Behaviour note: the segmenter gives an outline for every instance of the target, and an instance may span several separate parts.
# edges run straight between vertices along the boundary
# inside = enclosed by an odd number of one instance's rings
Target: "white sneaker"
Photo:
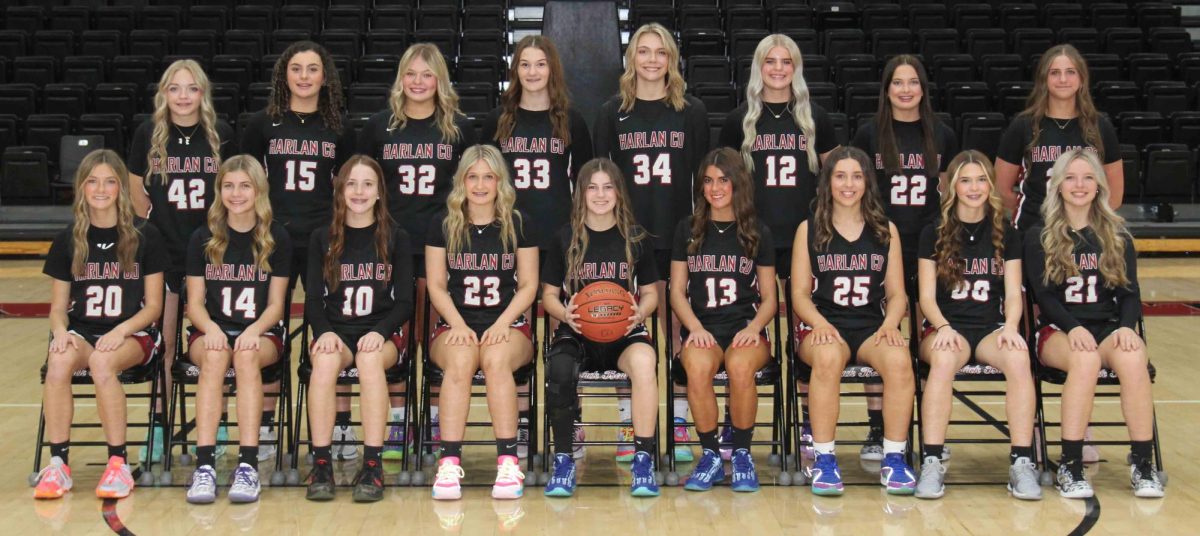
[[[352,443],[357,443],[357,438],[352,426],[345,426],[335,425],[333,433],[332,446],[332,452],[334,459],[343,461],[357,459],[359,455],[357,445]],[[347,442],[351,444],[337,444],[340,442]]]
[[[1056,481],[1056,486],[1062,498],[1076,499],[1092,498],[1095,492],[1083,473],[1082,464],[1081,462],[1078,467],[1072,468],[1066,463],[1059,465]]]
[[[500,456],[497,461],[497,476],[492,491],[492,497],[495,499],[519,499],[523,494],[523,480],[525,476],[520,470],[517,459],[511,456]]]
[[[278,434],[277,430],[268,426],[261,426],[259,438],[259,451],[257,457],[258,461],[262,462],[270,460],[275,457],[276,449],[276,445]]]
[[[437,500],[457,500],[462,498],[461,480],[465,475],[457,457],[444,457],[439,462],[437,473],[432,488],[432,499]]]
[[[188,503],[197,504],[208,504],[215,501],[217,491],[215,470],[212,466],[204,465],[195,469],[192,475],[191,482],[186,494],[186,499]]]
[[[1161,498],[1165,496],[1165,486],[1160,480],[1157,472],[1148,461],[1143,464],[1134,464],[1130,466],[1131,484],[1135,496],[1141,498]]]
[[[517,440],[517,455],[519,459],[525,459],[528,457],[529,447],[529,420],[525,418],[520,418],[518,423]]]
[[[586,455],[586,446],[581,443],[586,440],[585,429],[577,423],[574,428],[572,457],[575,459],[583,459]]]

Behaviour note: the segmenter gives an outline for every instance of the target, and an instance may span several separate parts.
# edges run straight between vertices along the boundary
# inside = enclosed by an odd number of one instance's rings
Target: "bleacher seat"
[[[1004,114],[997,112],[979,113],[965,114],[959,117],[957,131],[960,136],[960,145],[963,150],[974,149],[983,152],[990,159],[995,159],[998,145],[1003,132],[1009,123]]]
[[[1129,143],[1141,150],[1152,144],[1162,143],[1166,141],[1165,123],[1162,116],[1158,112],[1128,111],[1117,115],[1118,138],[1123,143]]]
[[[396,29],[408,31],[412,31],[414,28],[411,10],[409,6],[390,5],[386,6],[377,5],[371,12],[370,27],[372,30],[383,29]]]
[[[753,56],[759,42],[769,35],[767,31],[762,29],[737,29],[729,33],[730,39],[730,43],[729,48],[730,56],[736,58],[740,57]]]
[[[998,26],[1007,32],[1012,32],[1018,29],[1035,28],[1039,27],[1039,14],[1038,5],[1031,3],[1006,3],[1000,5],[997,12],[997,18]]]
[[[36,113],[38,89],[36,85],[26,82],[19,82],[0,85],[0,114],[7,115],[13,115],[19,119],[23,119],[30,114]]]
[[[124,33],[113,29],[98,29],[82,31],[79,49],[81,53],[104,58],[110,58],[123,54],[126,50],[124,44]]]
[[[1145,196],[1153,198],[1187,202],[1194,202],[1197,172],[1196,152],[1181,144],[1156,144],[1145,147],[1146,162],[1145,183]]]
[[[460,42],[459,54],[477,56],[493,56],[502,57],[506,55],[506,37],[504,31],[497,29],[463,30]]]
[[[88,87],[82,84],[74,83],[54,83],[45,85],[42,89],[43,109],[55,113],[60,113],[75,118],[86,112]]]
[[[1047,28],[1018,28],[1011,31],[1011,52],[1033,63],[1037,61],[1045,51],[1055,44],[1055,36],[1053,31]]]
[[[129,33],[129,50],[138,54],[148,56],[155,60],[159,60],[165,55],[170,54],[173,49],[172,45],[171,34],[167,29],[136,29]]]
[[[27,82],[40,86],[57,81],[57,60],[51,56],[22,56],[14,59],[12,65],[12,79]]]
[[[217,53],[218,47],[217,33],[210,29],[185,29],[179,31],[176,37],[176,44],[173,55],[197,56],[206,60],[210,59]]]
[[[944,85],[953,82],[961,82],[977,80],[974,58],[967,54],[942,54],[933,56],[927,67],[930,80],[940,85]]]
[[[943,97],[943,105],[941,109],[955,116],[990,112],[992,109],[990,99],[990,88],[986,82],[961,82],[949,84],[942,89]]]
[[[899,4],[883,3],[872,3],[863,6],[861,18],[864,31],[871,32],[878,29],[897,28],[906,28],[904,12]]]
[[[729,86],[732,80],[732,67],[727,56],[697,56],[687,59],[685,77],[689,85],[707,84],[712,85],[724,85]]]
[[[1078,27],[1065,27],[1058,30],[1056,35],[1058,43],[1073,45],[1081,54],[1096,53],[1101,53],[1100,35],[1099,31],[1094,28]]]
[[[909,5],[907,9],[909,27],[914,31],[927,28],[942,28],[947,27],[947,12],[945,4],[939,3],[915,3]]]
[[[1040,16],[1042,26],[1054,31],[1058,31],[1065,28],[1081,28],[1085,26],[1084,19],[1083,7],[1079,4],[1052,2],[1042,5]]]
[[[1003,29],[997,28],[979,28],[966,31],[965,39],[965,52],[974,56],[977,60],[988,55],[1007,53],[1006,40],[1007,34]]]
[[[959,31],[953,28],[930,28],[917,30],[916,38],[917,42],[916,51],[929,61],[935,61],[940,56],[960,54],[961,50],[959,44],[960,40]]]
[[[690,92],[704,104],[706,110],[710,113],[726,114],[732,111],[737,105],[737,97],[735,88],[730,85],[700,84],[693,87],[689,87]]]
[[[361,33],[365,31],[367,27],[367,12],[363,5],[332,5],[325,11],[324,25],[324,31],[335,30],[347,30]]]
[[[1097,107],[1100,111],[1108,113],[1111,117],[1115,117],[1122,112],[1137,111],[1138,105],[1139,91],[1135,83],[1128,81],[1105,81],[1095,85],[1093,95]]]
[[[322,17],[320,9],[315,6],[305,5],[286,5],[278,12],[277,23],[277,29],[284,29],[305,31],[312,35],[320,32],[322,27]]]
[[[211,30],[215,35],[219,35],[229,28],[231,19],[229,11],[225,6],[195,5],[189,8],[188,17],[187,28],[195,30]]]
[[[1105,52],[1115,54],[1122,57],[1135,53],[1145,52],[1145,47],[1142,32],[1139,28],[1109,28],[1102,31],[1102,47]]]
[[[128,150],[126,139],[126,130],[123,117],[117,114],[85,114],[79,117],[76,132],[82,136],[102,136],[104,140],[104,147],[112,149],[120,154],[126,154]]]
[[[257,32],[268,33],[272,31],[276,28],[275,21],[275,11],[271,8],[267,6],[255,5],[240,5],[235,7],[234,13],[233,24],[233,29],[259,31]]]
[[[1200,112],[1185,109],[1173,112],[1169,115],[1169,119],[1171,126],[1171,142],[1185,145],[1193,150],[1200,149]]]
[[[884,61],[893,56],[901,54],[910,54],[914,53],[912,32],[905,28],[887,28],[874,30],[870,33],[870,48],[877,58]]]
[[[679,26],[678,29],[681,33],[691,30],[723,30],[724,26],[721,23],[721,13],[715,4],[713,5],[684,5],[677,8]]]
[[[990,28],[994,26],[993,10],[991,5],[984,3],[956,3],[951,9],[951,14],[952,26],[960,33],[964,34],[969,30]]]
[[[359,84],[380,84],[390,86],[395,81],[400,57],[393,55],[366,55],[358,60],[356,80]]]
[[[1093,4],[1089,10],[1089,17],[1091,26],[1102,31],[1109,28],[1126,27],[1131,24],[1130,14],[1127,5],[1123,3],[1109,2]]]
[[[120,114],[128,123],[138,110],[137,85],[130,83],[102,83],[96,85],[91,91],[91,110],[96,113],[113,114]]]
[[[824,31],[822,35],[821,53],[828,57],[836,59],[841,56],[853,54],[862,54],[866,52],[866,42],[864,33],[858,28],[837,28]]]
[[[75,32],[68,30],[41,30],[33,33],[33,48],[38,55],[51,56],[59,60],[76,53],[75,40]]]
[[[136,27],[137,23],[137,13],[133,6],[127,6],[113,5],[111,6],[102,6],[98,7],[93,11],[92,18],[95,30],[110,30],[119,32],[122,36],[126,35]]]
[[[51,6],[49,15],[46,20],[49,29],[56,30],[65,30],[70,31],[77,35],[91,28],[91,10],[88,6],[70,5],[63,6]]]
[[[1093,85],[1103,82],[1124,80],[1123,69],[1123,62],[1120,56],[1113,54],[1084,54],[1082,55],[1088,66],[1090,81]]]
[[[86,56],[70,56],[62,60],[60,80],[65,83],[79,83],[88,87],[92,87],[106,80],[105,65],[105,57],[97,55],[90,55]]]

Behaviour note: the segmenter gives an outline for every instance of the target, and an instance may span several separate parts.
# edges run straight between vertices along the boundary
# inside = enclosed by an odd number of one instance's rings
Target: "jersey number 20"
[[[122,313],[122,287],[114,286],[89,286],[85,291],[86,298],[85,311],[85,316],[99,318],[104,317],[111,318],[120,317]]]

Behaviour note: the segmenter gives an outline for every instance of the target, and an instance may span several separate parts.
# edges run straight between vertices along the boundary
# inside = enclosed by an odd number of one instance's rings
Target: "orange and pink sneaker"
[[[71,490],[73,483],[69,466],[65,464],[60,457],[54,455],[48,465],[39,472],[34,493],[34,499],[58,499]]]
[[[465,475],[463,470],[459,463],[459,458],[454,456],[448,456],[440,459],[436,476],[432,488],[432,499],[437,500],[457,500],[461,498],[462,494],[460,481]]]
[[[519,499],[523,494],[523,480],[525,475],[521,472],[517,456],[505,455],[497,458],[497,474],[492,491],[492,498],[497,499]]]
[[[96,496],[103,499],[118,499],[127,497],[132,492],[135,483],[125,459],[118,456],[111,456],[96,488]]]

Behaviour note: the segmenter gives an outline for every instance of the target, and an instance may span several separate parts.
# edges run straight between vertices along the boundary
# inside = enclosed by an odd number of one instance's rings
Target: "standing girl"
[[[258,475],[259,427],[263,405],[262,368],[275,363],[281,357],[285,335],[282,320],[291,259],[290,239],[283,226],[273,221],[265,170],[252,156],[238,155],[223,163],[215,183],[221,199],[208,210],[208,225],[195,231],[188,244],[188,286],[187,315],[194,328],[189,338],[189,359],[200,368],[196,398],[197,462],[186,497],[189,503],[212,503],[216,496],[216,457],[217,427],[224,403],[224,379],[231,362],[235,370],[239,439],[239,463],[234,472],[229,497],[232,502],[257,502],[261,488]]]
[[[123,498],[130,494],[135,484],[126,460],[127,406],[119,374],[130,367],[148,364],[161,340],[152,324],[162,315],[162,273],[169,263],[159,234],[153,225],[135,215],[129,191],[129,174],[119,156],[111,150],[96,150],[82,160],[74,181],[73,223],[56,236],[47,255],[43,272],[53,279],[49,319],[52,338],[49,348],[43,391],[43,410],[46,434],[50,444],[51,462],[39,472],[33,497],[40,499],[59,499],[73,487],[69,465],[70,429],[74,411],[71,381],[77,371],[88,369],[96,391],[97,408],[108,448],[109,459],[95,491],[99,498]]]

